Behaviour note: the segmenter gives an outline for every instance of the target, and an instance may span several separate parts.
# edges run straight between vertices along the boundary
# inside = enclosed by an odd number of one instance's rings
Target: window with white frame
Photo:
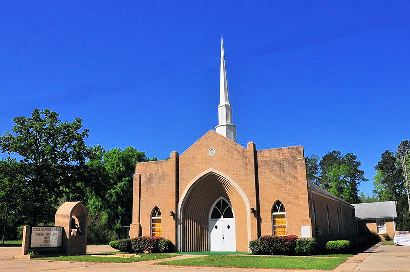
[[[159,208],[155,206],[151,213],[151,236],[155,236],[156,237],[161,236],[161,212]]]
[[[272,225],[273,229],[272,231],[274,236],[285,236],[286,234],[286,224],[287,226],[286,217],[286,213],[285,208],[282,202],[278,200],[274,204],[272,208]]]
[[[386,232],[386,228],[385,221],[383,220],[378,220],[376,221],[377,229],[377,233],[380,234],[385,234]]]

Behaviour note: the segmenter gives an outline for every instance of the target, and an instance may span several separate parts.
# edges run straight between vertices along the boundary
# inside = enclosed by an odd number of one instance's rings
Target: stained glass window
[[[157,207],[156,207],[152,210],[151,215],[151,236],[161,236],[161,212],[159,208]]]
[[[276,201],[273,206],[272,209],[272,231],[273,235],[278,236],[282,236],[286,235],[286,223],[287,225],[286,218],[286,213],[285,208],[282,202],[278,201]]]

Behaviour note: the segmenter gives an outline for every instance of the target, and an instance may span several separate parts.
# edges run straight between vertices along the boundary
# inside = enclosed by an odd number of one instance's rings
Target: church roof
[[[317,193],[325,196],[342,202],[348,205],[352,205],[351,204],[347,202],[340,198],[333,195],[328,191],[309,181],[308,182],[308,188],[313,191],[317,192]]]
[[[396,205],[395,201],[386,201],[382,202],[365,203],[355,204],[352,205],[355,207],[356,214],[356,217],[363,219],[376,219],[395,218],[397,217],[396,206]]]

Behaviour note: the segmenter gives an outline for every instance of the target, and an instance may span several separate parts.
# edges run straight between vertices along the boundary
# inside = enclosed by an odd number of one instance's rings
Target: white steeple
[[[226,72],[226,68],[224,50],[223,38],[221,36],[221,53],[220,76],[220,102],[218,108],[218,124],[216,127],[216,132],[236,142],[236,126],[232,122],[232,110],[231,106],[229,102],[228,87]]]

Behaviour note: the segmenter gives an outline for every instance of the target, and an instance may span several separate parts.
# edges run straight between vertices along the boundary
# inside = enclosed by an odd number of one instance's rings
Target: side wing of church
[[[236,143],[236,128],[232,121],[232,110],[229,102],[225,60],[222,41],[221,46],[220,103],[218,107],[218,115],[219,123],[215,131],[209,131],[183,153],[172,152],[168,160],[138,163],[134,174],[132,222],[130,232],[130,237],[147,236],[161,236],[173,241],[179,251],[248,251],[249,242],[263,235],[296,235],[300,237],[314,237],[321,241],[357,236],[358,230],[353,206],[317,187],[308,183],[303,147],[299,146],[261,150],[257,150],[255,144],[250,142],[244,147]]]

